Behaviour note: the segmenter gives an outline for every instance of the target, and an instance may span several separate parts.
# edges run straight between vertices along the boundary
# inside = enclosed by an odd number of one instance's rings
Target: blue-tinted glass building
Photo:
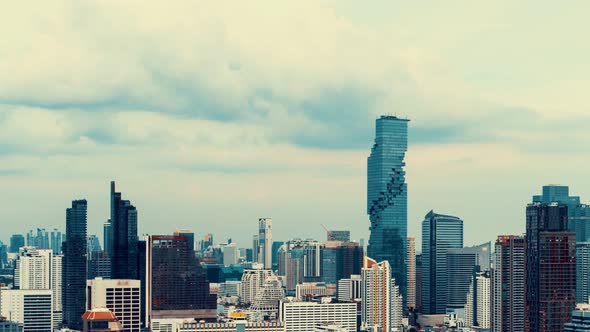
[[[421,277],[422,281],[421,298],[422,312],[426,314],[445,314],[448,300],[447,252],[451,249],[459,249],[463,248],[463,221],[457,217],[446,215],[438,214],[431,210],[426,216],[422,224],[422,273]]]
[[[10,241],[10,246],[9,251],[12,253],[18,253],[20,248],[25,246],[25,240],[23,235],[17,234],[15,234],[11,236]]]
[[[75,330],[82,330],[82,316],[86,310],[86,290],[87,268],[87,200],[76,200],[72,202],[72,207],[66,210],[66,239],[63,243],[62,291],[63,311],[63,321],[65,326]]]
[[[576,233],[576,242],[586,242],[590,241],[590,205],[582,204],[579,196],[569,196],[569,187],[561,185],[547,185],[542,188],[543,195],[533,195],[533,203],[550,203],[554,202],[566,205],[568,210],[568,229]]]
[[[408,120],[392,116],[381,116],[376,122],[376,137],[367,164],[367,211],[370,221],[370,236],[367,250],[368,256],[377,261],[387,260],[391,266],[392,274],[398,284],[405,302],[407,291],[407,265],[406,261],[407,253],[407,185],[405,181],[405,154],[407,150],[408,136]]]
[[[461,248],[462,249],[449,249],[447,252],[447,280],[447,309],[457,309],[464,308],[466,303],[466,297],[471,283],[475,276],[475,273],[490,271],[491,263],[491,243],[489,242],[477,246]]]

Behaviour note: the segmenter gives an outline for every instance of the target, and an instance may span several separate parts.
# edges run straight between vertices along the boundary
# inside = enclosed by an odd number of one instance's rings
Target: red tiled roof
[[[86,311],[82,317],[83,320],[101,320],[114,321],[118,321],[118,320],[114,313],[113,313],[107,309],[99,310],[101,309],[97,310],[92,310]]]

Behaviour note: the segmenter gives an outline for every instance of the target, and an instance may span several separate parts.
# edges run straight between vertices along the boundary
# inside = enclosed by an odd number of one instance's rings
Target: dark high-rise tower
[[[526,211],[526,303],[525,332],[559,332],[564,331],[564,324],[570,320],[575,306],[576,294],[576,256],[575,233],[568,231],[568,208],[566,204],[552,203],[534,203],[528,205]]]
[[[407,129],[409,120],[398,118],[394,116],[381,116],[376,122],[376,136],[367,165],[367,211],[370,221],[370,237],[367,251],[369,256],[377,261],[388,260],[396,284],[399,286],[405,302],[407,291],[407,268],[406,264],[407,252],[407,185],[405,181],[404,160],[407,149]]]
[[[71,329],[78,330],[82,330],[82,316],[85,312],[86,300],[85,296],[87,273],[87,200],[76,200],[72,202],[72,207],[66,210],[66,241],[63,242],[63,253],[62,290],[63,312],[64,324]]]
[[[197,259],[191,250],[186,237],[179,235],[172,236],[150,236],[147,245],[147,270],[148,274],[146,278],[147,322],[152,318],[165,318],[169,317],[199,319],[216,319],[216,296],[209,293],[209,284]]]
[[[111,259],[111,275],[113,279],[139,279],[138,263],[138,246],[137,223],[137,211],[129,200],[122,200],[121,193],[115,191],[115,184],[113,180],[111,183],[111,217],[109,230],[110,234],[109,255]]]

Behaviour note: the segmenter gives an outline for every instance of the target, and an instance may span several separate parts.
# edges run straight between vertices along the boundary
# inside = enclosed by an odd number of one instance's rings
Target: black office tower
[[[76,200],[72,202],[72,207],[66,210],[66,241],[63,242],[63,250],[64,256],[63,260],[62,283],[63,319],[64,325],[71,329],[78,330],[82,330],[82,316],[85,312],[86,306],[86,301],[87,257],[87,202],[84,198],[83,200]]]
[[[111,262],[111,277],[114,279],[140,279],[138,268],[138,247],[137,224],[137,211],[129,200],[123,200],[120,192],[115,192],[115,181],[111,182],[111,215],[109,231],[109,239],[111,243],[107,245]]]
[[[571,320],[572,311],[575,307],[576,293],[576,254],[575,233],[568,231],[568,208],[565,204],[551,203],[534,203],[528,205],[526,211],[526,296],[525,321],[525,332],[564,332],[564,324]]]

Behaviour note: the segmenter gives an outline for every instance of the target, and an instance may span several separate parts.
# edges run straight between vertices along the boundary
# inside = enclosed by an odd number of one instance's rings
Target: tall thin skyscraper
[[[111,223],[110,227],[111,235],[110,255],[111,261],[111,277],[114,279],[139,279],[138,260],[137,209],[133,206],[129,200],[123,200],[120,192],[115,192],[115,184],[113,180],[111,183],[111,202],[114,206],[111,206]]]
[[[534,203],[528,205],[526,211],[526,253],[527,257],[526,268],[526,301],[525,332],[564,332],[564,324],[570,320],[572,312],[575,308],[576,286],[576,260],[575,233],[568,231],[568,218],[567,205],[556,203]]]
[[[272,218],[260,218],[259,221],[258,249],[258,257],[257,262],[263,264],[265,269],[272,269]]]
[[[416,259],[415,242],[415,238],[409,236],[408,241],[408,255],[407,259],[408,273],[407,281],[408,279],[407,296],[407,304],[408,308],[412,309],[416,309]]]
[[[525,264],[526,260],[525,249],[525,240],[524,236],[511,235],[499,235],[495,244],[493,278],[493,299],[492,322],[493,332],[524,332],[525,310],[525,277],[526,271]]]
[[[62,277],[63,285],[62,292],[64,324],[71,329],[82,330],[82,316],[85,312],[85,296],[87,272],[87,202],[84,198],[83,200],[76,200],[72,202],[72,207],[66,210],[66,240],[63,245],[63,275]]]
[[[590,299],[590,242],[576,243],[576,303],[589,303]]]
[[[367,164],[367,211],[370,221],[370,237],[367,251],[369,256],[378,261],[387,260],[391,266],[392,274],[400,288],[405,300],[407,292],[407,200],[408,196],[404,170],[407,145],[408,120],[392,116],[381,116],[376,122],[376,137]]]
[[[421,303],[422,307],[422,312],[428,314],[445,314],[447,305],[447,289],[448,285],[447,270],[447,251],[450,249],[459,249],[463,247],[463,222],[460,218],[452,216],[438,214],[431,211],[426,215],[422,225],[422,273],[421,277],[423,286],[421,290],[422,299]]]
[[[62,243],[63,241],[62,234],[58,229],[54,229],[50,234],[51,238],[51,248],[53,252],[53,254],[60,254],[62,249]]]

